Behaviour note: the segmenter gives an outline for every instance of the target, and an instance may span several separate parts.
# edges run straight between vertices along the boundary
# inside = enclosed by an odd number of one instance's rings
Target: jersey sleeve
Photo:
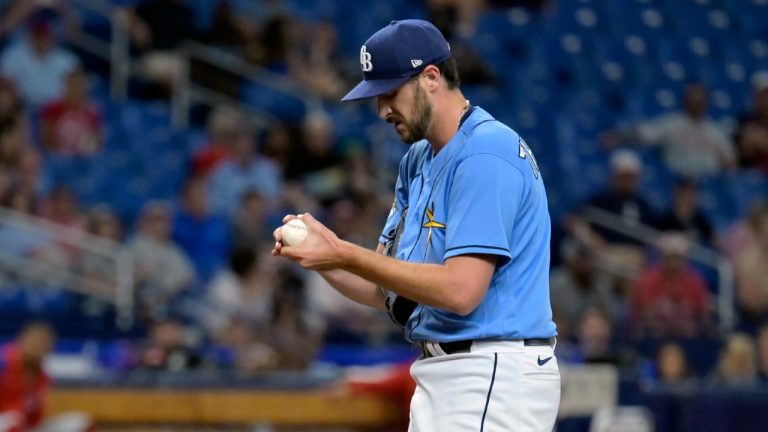
[[[500,157],[492,154],[477,154],[469,157],[459,164],[455,172],[448,199],[448,220],[446,226],[446,250],[443,259],[466,254],[490,254],[502,257],[504,262],[511,258],[509,240],[525,189],[525,179],[519,169]]]

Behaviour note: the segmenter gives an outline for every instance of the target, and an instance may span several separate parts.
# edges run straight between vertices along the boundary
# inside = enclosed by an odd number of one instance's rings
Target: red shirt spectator
[[[222,145],[211,142],[194,154],[192,160],[192,171],[194,176],[205,177],[217,167],[221,161],[225,160],[230,156],[231,152],[230,148]]]
[[[695,336],[707,322],[710,305],[710,299],[705,280],[687,263],[687,244],[683,234],[667,234],[660,244],[663,256],[659,264],[646,269],[639,278],[634,287],[631,300],[631,317],[635,328],[641,335],[659,337],[669,336],[686,337]]]
[[[33,324],[25,329],[17,341],[3,347],[0,353],[0,415],[16,414],[19,423],[10,431],[17,432],[23,432],[30,427],[34,427],[42,423],[45,413],[45,399],[51,387],[50,379],[42,368],[42,361],[52,349],[53,341],[53,332],[46,324]]]
[[[87,76],[80,70],[76,70],[67,75],[65,94],[63,98],[54,101],[44,106],[42,110],[43,138],[45,146],[52,152],[68,155],[83,154],[92,154],[100,149],[102,138],[102,119],[100,111],[95,104],[88,99],[87,92]]]
[[[192,174],[196,177],[205,177],[216,169],[220,163],[229,158],[232,154],[233,143],[245,136],[249,136],[249,130],[247,126],[247,120],[241,112],[226,106],[217,106],[210,115],[207,122],[208,142],[194,153],[192,159]]]

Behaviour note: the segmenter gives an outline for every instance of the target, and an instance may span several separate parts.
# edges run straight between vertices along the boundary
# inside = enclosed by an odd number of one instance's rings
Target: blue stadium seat
[[[241,96],[245,102],[260,111],[269,113],[281,120],[291,122],[298,122],[304,117],[306,109],[302,101],[294,96],[254,82],[250,82],[243,85],[241,89]]]

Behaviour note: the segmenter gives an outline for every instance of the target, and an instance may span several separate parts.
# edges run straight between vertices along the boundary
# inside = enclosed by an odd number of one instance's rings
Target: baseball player
[[[410,368],[417,385],[411,404],[410,431],[550,432],[554,426],[560,398],[560,376],[554,352],[556,329],[552,320],[548,286],[550,221],[544,184],[531,150],[517,133],[465,99],[460,90],[456,66],[445,38],[431,23],[419,20],[394,21],[371,36],[359,50],[364,79],[342,99],[346,101],[377,97],[378,112],[411,147],[400,163],[394,206],[383,231],[377,253],[344,241],[308,214],[298,216],[308,227],[307,239],[295,247],[282,245],[280,229],[275,230],[276,245],[272,253],[290,258],[306,268],[318,271],[340,292],[355,301],[388,311],[395,321],[402,323],[406,339],[419,346],[423,355]]]

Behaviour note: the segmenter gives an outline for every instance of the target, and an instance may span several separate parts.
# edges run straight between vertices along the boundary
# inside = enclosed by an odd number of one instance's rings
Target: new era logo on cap
[[[438,64],[451,58],[450,47],[444,37],[434,25],[426,21],[410,19],[408,20],[394,21],[371,36],[360,49],[360,63],[364,79],[341,100],[346,101],[375,97],[389,92],[400,86],[429,65]]]

